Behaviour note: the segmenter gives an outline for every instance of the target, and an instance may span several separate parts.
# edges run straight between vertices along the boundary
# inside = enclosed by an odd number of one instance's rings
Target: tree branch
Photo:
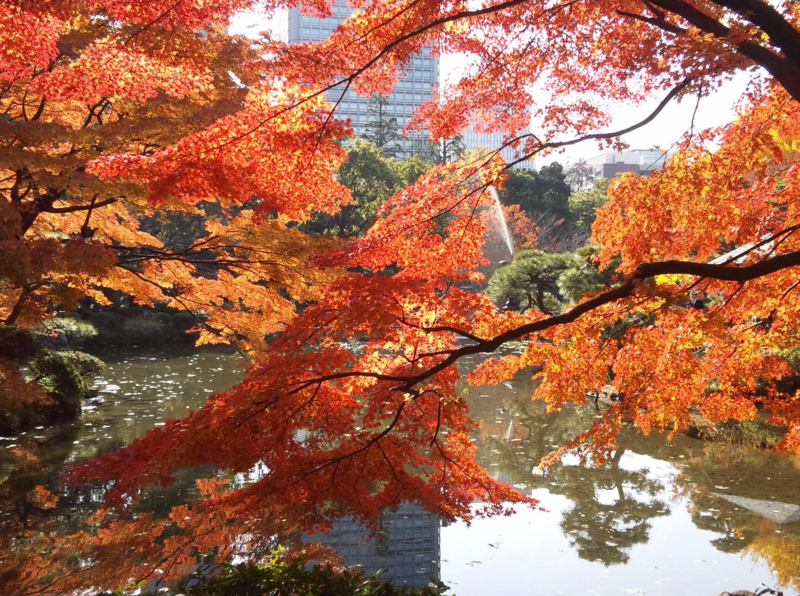
[[[49,206],[39,209],[40,212],[57,213],[66,213],[91,210],[111,204],[118,201],[120,198],[112,198],[86,205],[77,205],[65,207],[55,207]]]
[[[800,66],[800,33],[772,6],[762,0],[715,0],[716,4],[726,7],[758,27],[767,34],[774,45],[780,48],[786,57],[796,66]]]
[[[780,55],[757,43],[749,40],[737,41],[731,38],[731,29],[684,0],[648,0],[654,5],[666,11],[677,15],[705,33],[709,33],[733,46],[740,53],[765,69],[774,77],[795,100],[800,101],[800,68],[788,58]],[[750,13],[745,17],[749,20],[753,18]],[[723,0],[717,4],[724,5]],[[784,20],[787,26],[791,26]]]
[[[670,91],[661,101],[655,109],[644,119],[626,128],[605,133],[596,133],[585,135],[564,141],[557,141],[541,143],[537,148],[521,157],[507,164],[505,170],[525,161],[548,149],[556,149],[578,144],[588,140],[599,140],[616,138],[640,128],[652,122],[676,96],[693,82],[693,78],[686,78],[674,87]],[[531,134],[525,134],[516,137],[503,144],[500,148],[493,152],[498,154],[505,148],[528,137],[535,136]]]

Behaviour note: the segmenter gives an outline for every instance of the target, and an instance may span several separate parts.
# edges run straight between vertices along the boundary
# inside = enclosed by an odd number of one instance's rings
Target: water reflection
[[[760,582],[800,590],[800,523],[787,520],[782,525],[749,505],[753,501],[800,506],[800,458],[771,454],[741,446],[712,444],[680,436],[668,445],[662,436],[648,437],[623,430],[616,454],[603,466],[584,465],[568,458],[541,474],[535,471],[541,457],[587,428],[598,413],[590,406],[546,414],[542,403],[530,401],[535,385],[524,373],[505,385],[467,389],[471,415],[481,425],[476,437],[479,462],[498,478],[539,499],[547,511],[520,511],[516,516],[441,527],[437,518],[409,504],[384,514],[378,538],[366,538],[364,529],[348,520],[336,521],[330,533],[303,537],[300,546],[310,552],[310,542],[321,542],[369,573],[381,569],[396,582],[417,587],[439,576],[461,596],[491,593],[636,593],[716,594],[721,591],[757,587]],[[69,489],[58,483],[58,475],[64,464],[111,451],[140,437],[149,429],[201,406],[209,394],[226,389],[241,378],[241,361],[235,355],[206,352],[179,354],[150,351],[118,358],[98,380],[99,402],[77,422],[0,441],[0,549],[15,550],[20,566],[27,556],[22,545],[86,530],[100,503],[106,486],[92,485]],[[210,553],[229,556],[238,549],[267,549],[276,543],[296,544],[299,536],[288,520],[201,520],[187,515],[201,495],[221,492],[253,480],[248,477],[225,478],[204,467],[179,471],[175,484],[147,490],[116,544],[97,542],[96,551],[119,557],[121,553],[150,553],[157,558],[165,545],[172,547],[180,537],[203,536],[181,556],[187,565]],[[143,562],[136,574],[154,573]]]
[[[648,542],[650,519],[669,515],[670,505],[663,499],[664,481],[649,474],[647,469],[628,469],[619,465],[627,450],[624,433],[613,457],[604,466],[582,465],[568,458],[538,474],[536,468],[541,458],[558,446],[562,445],[590,425],[597,412],[591,408],[564,408],[556,414],[546,414],[544,404],[530,399],[536,384],[521,375],[508,386],[480,388],[470,400],[470,407],[480,424],[479,452],[482,464],[495,472],[495,477],[506,481],[523,490],[546,489],[549,493],[567,497],[572,504],[562,515],[560,525],[571,546],[577,550],[580,558],[608,565],[628,563],[631,546]]]
[[[775,524],[736,496],[768,502],[780,501],[790,506],[800,505],[800,458],[771,454],[741,446],[708,444],[682,436],[667,444],[663,436],[647,437],[624,429],[614,456],[603,466],[583,465],[569,457],[542,473],[535,471],[540,458],[588,427],[597,412],[590,406],[546,414],[543,403],[529,401],[535,387],[529,373],[503,385],[469,390],[470,411],[481,426],[477,439],[479,460],[495,476],[540,499],[549,512],[520,515],[528,531],[552,545],[545,550],[497,520],[476,523],[474,528],[455,527],[443,531],[443,581],[454,584],[460,595],[478,594],[490,586],[476,575],[475,566],[480,562],[482,574],[495,578],[510,572],[518,584],[536,586],[536,593],[592,592],[596,593],[667,592],[715,594],[724,589],[754,589],[761,582],[800,589],[800,523]],[[562,538],[554,537],[550,528],[560,529]]]
[[[368,575],[380,572],[382,578],[390,580],[393,584],[420,587],[440,578],[440,519],[413,503],[402,503],[397,510],[387,510],[381,517],[377,536],[371,537],[362,525],[350,519],[342,519],[335,521],[329,533],[315,533],[304,537],[305,542],[318,542],[335,550],[337,554],[344,557],[344,565],[360,568]]]
[[[67,487],[58,481],[64,465],[115,450],[142,436],[151,428],[203,405],[209,394],[226,389],[241,379],[241,358],[216,351],[175,351],[174,347],[169,351],[150,350],[134,353],[103,353],[108,368],[96,380],[97,396],[78,420],[48,428],[40,428],[12,437],[0,437],[0,584],[16,587],[20,593],[39,590],[38,583],[52,581],[54,575],[38,557],[43,547],[51,547],[63,537],[75,536],[76,547],[95,549],[97,557],[105,553],[110,564],[105,568],[111,582],[116,578],[108,569],[118,572],[123,586],[129,579],[125,565],[113,565],[113,558],[122,556],[125,541],[129,551],[157,554],[160,548],[152,539],[158,538],[165,544],[160,532],[167,526],[172,508],[202,496],[194,480],[208,474],[209,470],[181,470],[174,485],[147,490],[132,519],[118,523],[117,528],[127,523],[136,540],[120,531],[119,544],[113,546],[107,536],[92,545],[89,537],[81,538],[79,533],[90,530],[108,486],[93,482],[79,487]],[[57,569],[59,561],[57,557],[52,566]],[[65,538],[68,552],[70,540]]]

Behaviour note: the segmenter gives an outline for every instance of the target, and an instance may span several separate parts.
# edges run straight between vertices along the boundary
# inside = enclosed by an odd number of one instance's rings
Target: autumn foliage
[[[148,485],[169,483],[176,468],[207,463],[232,472],[263,469],[263,477],[244,488],[208,498],[202,510],[238,517],[253,511],[288,512],[300,524],[322,524],[348,512],[370,523],[384,507],[412,498],[446,518],[470,518],[475,499],[491,514],[530,500],[493,478],[474,461],[473,422],[455,390],[457,361],[467,355],[493,352],[511,340],[523,340],[524,352],[488,361],[467,376],[471,384],[502,382],[526,367],[542,380],[534,396],[556,408],[612,383],[622,398],[566,448],[605,458],[627,419],[645,432],[685,430],[692,407],[712,421],[753,418],[760,408],[787,431],[779,449],[800,450],[800,399],[775,383],[792,371],[781,354],[800,343],[798,168],[800,49],[797,3],[775,7],[759,0],[511,0],[474,3],[415,0],[365,2],[326,42],[293,46],[268,38],[253,43],[222,33],[226,19],[250,1],[120,3],[25,0],[2,3],[0,61],[3,148],[0,152],[0,313],[6,324],[31,326],[48,315],[48,305],[72,306],[83,293],[103,300],[99,287],[122,288],[144,301],[160,300],[207,314],[200,341],[236,342],[251,351],[252,365],[243,383],[122,450],[72,468],[71,482],[112,481],[107,503],[125,510]],[[502,184],[506,165],[496,154],[441,164],[383,203],[373,227],[349,244],[301,234],[294,225],[347,203],[350,195],[333,177],[346,154],[337,141],[351,132],[323,95],[332,86],[386,94],[423,45],[466,54],[474,60],[462,78],[419,109],[410,127],[426,127],[433,138],[451,138],[473,121],[479,130],[503,132],[521,159],[589,139],[617,147],[620,131],[608,131],[604,102],[641,103],[654,96],[666,102],[709,93],[737,71],[753,77],[732,124],[686,136],[665,171],[645,178],[627,176],[612,184],[592,230],[602,266],[616,258],[619,274],[611,285],[557,312],[501,312],[486,296],[464,289],[479,279],[485,223],[478,213],[492,204],[487,187]],[[218,205],[223,215],[209,219],[208,234],[184,253],[175,253],[138,228],[136,216],[171,210],[201,212],[207,202]],[[304,2],[303,11],[328,15],[326,2]],[[534,134],[522,135],[532,111],[541,127]],[[201,261],[212,261],[213,273],[198,269]],[[698,296],[706,308],[686,308]],[[267,12],[287,5],[268,0]],[[269,345],[264,335],[281,332]]]

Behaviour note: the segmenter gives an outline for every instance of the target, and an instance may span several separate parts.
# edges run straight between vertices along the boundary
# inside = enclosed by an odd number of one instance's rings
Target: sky
[[[672,101],[653,122],[623,137],[631,149],[644,149],[657,148],[668,150],[688,131],[694,118],[695,128],[699,130],[719,126],[734,119],[734,105],[744,91],[749,78],[747,74],[741,74],[723,85],[719,90],[701,99],[698,106],[695,97],[688,97],[679,103]],[[242,13],[233,17],[230,22],[229,33],[256,37],[260,31],[269,31],[275,38],[286,40],[288,28],[288,13],[283,11],[272,17],[256,12]],[[654,98],[649,102],[639,106],[619,105],[609,107],[613,122],[608,130],[622,129],[643,119],[655,109],[662,98]],[[596,143],[586,142],[550,156],[537,159],[536,166],[540,167],[554,161],[566,164],[596,156],[601,152]],[[456,80],[466,65],[464,57],[456,55],[443,55],[440,60],[440,80],[443,85]]]

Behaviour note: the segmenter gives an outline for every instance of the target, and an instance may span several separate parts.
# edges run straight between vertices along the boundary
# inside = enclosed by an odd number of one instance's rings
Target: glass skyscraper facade
[[[401,128],[410,121],[414,108],[431,99],[434,87],[438,84],[439,74],[439,58],[430,54],[430,48],[425,48],[421,54],[413,58],[404,78],[400,79],[387,99],[389,104],[384,108],[384,119],[394,117]],[[288,39],[289,43],[319,42],[329,37],[333,30],[353,12],[354,8],[346,6],[346,0],[335,0],[332,9],[333,15],[325,19],[301,14],[296,6],[289,11],[288,26]],[[349,118],[355,135],[362,135],[365,131],[365,125],[371,120],[377,120],[377,114],[370,114],[368,108],[369,97],[359,96],[349,89],[342,95],[342,88],[336,87],[326,94],[327,99],[333,103],[341,99],[337,109],[337,116],[343,119]],[[418,152],[428,139],[428,130],[422,130],[408,135],[401,143],[405,158]]]
[[[497,132],[493,133],[484,133],[476,132],[472,126],[470,126],[462,132],[462,136],[464,144],[468,151],[475,151],[484,152],[487,150],[491,151],[502,146],[503,144],[504,133]],[[513,162],[518,158],[514,149],[510,147],[505,147],[500,152],[506,162]],[[516,168],[535,169],[535,160],[532,159],[521,162],[515,166]],[[531,129],[527,128],[518,134],[519,136],[529,133]]]
[[[430,55],[430,47],[425,47],[420,55],[414,57],[403,78],[398,81],[388,97],[383,119],[395,117],[401,130],[410,120],[414,109],[432,98],[434,89],[439,83],[439,57]],[[323,18],[301,14],[298,7],[291,8],[288,17],[288,41],[292,43],[319,42],[325,40],[355,9],[346,5],[346,0],[334,0],[331,17]],[[366,132],[367,123],[378,119],[377,114],[369,111],[369,98],[358,95],[351,90],[343,92],[343,87],[337,87],[326,92],[327,99],[333,103],[340,101],[336,111],[338,117],[344,119],[349,118],[355,135],[360,136]],[[493,150],[502,146],[503,133],[477,133],[470,127],[462,132],[465,148],[470,151],[485,149]],[[429,140],[428,130],[409,133],[400,144],[403,152],[399,157],[409,157],[419,152]],[[507,148],[500,152],[508,162],[516,159],[513,149]],[[517,165],[522,168],[534,168],[534,160]]]

